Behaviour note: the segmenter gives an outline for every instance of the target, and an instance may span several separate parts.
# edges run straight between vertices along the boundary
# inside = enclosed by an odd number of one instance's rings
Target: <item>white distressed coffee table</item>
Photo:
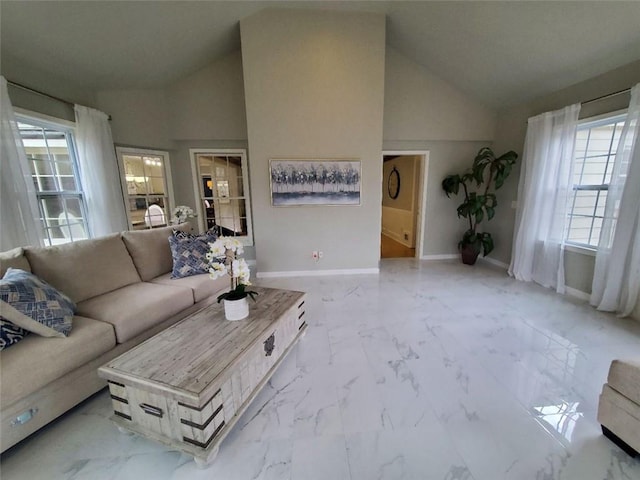
[[[123,431],[136,433],[164,444],[193,456],[198,465],[204,466],[212,462],[218,451],[219,445],[307,328],[305,320],[305,292],[251,287],[260,293],[256,303],[251,302],[249,318],[239,321],[225,321],[222,305],[210,305],[179,322],[99,368],[99,375],[108,380],[114,411],[112,419]]]

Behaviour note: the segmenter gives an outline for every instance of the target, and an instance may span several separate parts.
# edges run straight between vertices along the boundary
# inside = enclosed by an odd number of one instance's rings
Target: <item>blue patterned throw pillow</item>
[[[188,234],[190,236],[174,235],[169,238],[169,242],[173,260],[173,268],[171,276],[173,279],[186,277],[204,273],[208,273],[209,265],[206,255],[209,249],[209,243],[214,243],[218,236],[208,232],[199,236]]]
[[[173,237],[181,239],[189,238],[194,239],[192,238],[197,238],[201,235],[197,235],[181,230],[173,229]],[[220,236],[219,231],[219,226],[215,225],[215,226],[208,230],[204,235],[206,235],[213,238],[207,241],[213,242]]]
[[[0,319],[7,321],[18,327],[45,337],[66,337],[71,331],[75,305],[68,297],[31,273],[19,269],[9,268],[0,282]]]
[[[5,320],[0,316],[0,351],[18,342],[24,338],[29,332],[21,328],[14,325],[10,322]]]

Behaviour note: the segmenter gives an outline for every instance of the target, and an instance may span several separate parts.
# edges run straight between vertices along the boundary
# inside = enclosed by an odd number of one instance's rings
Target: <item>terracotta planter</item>
[[[223,301],[225,313],[225,318],[230,321],[233,321],[245,319],[249,314],[249,307],[248,302],[246,297],[241,299],[235,300],[230,300],[224,299]]]
[[[460,250],[461,254],[462,262],[467,265],[474,265],[480,252],[480,251],[476,249],[473,245],[469,244],[463,246]]]

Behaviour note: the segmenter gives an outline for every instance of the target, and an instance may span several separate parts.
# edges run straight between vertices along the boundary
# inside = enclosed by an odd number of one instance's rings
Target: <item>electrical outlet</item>
[[[321,259],[323,258],[323,251],[319,251],[318,254],[318,258]]]

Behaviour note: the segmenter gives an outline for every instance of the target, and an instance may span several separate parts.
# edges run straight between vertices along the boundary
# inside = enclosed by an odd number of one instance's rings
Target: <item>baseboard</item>
[[[590,294],[567,286],[565,286],[565,294],[567,295],[581,300],[588,301],[590,300]]]
[[[491,264],[505,270],[508,270],[509,266],[509,265],[505,263],[492,258],[484,257],[478,257],[478,260]]]
[[[291,277],[318,276],[345,275],[374,274],[379,274],[379,268],[350,269],[322,270],[300,271],[260,272],[257,273],[257,278],[268,278]]]
[[[424,255],[419,258],[422,260],[444,260],[459,259],[461,255],[457,254],[439,254],[435,255]]]

